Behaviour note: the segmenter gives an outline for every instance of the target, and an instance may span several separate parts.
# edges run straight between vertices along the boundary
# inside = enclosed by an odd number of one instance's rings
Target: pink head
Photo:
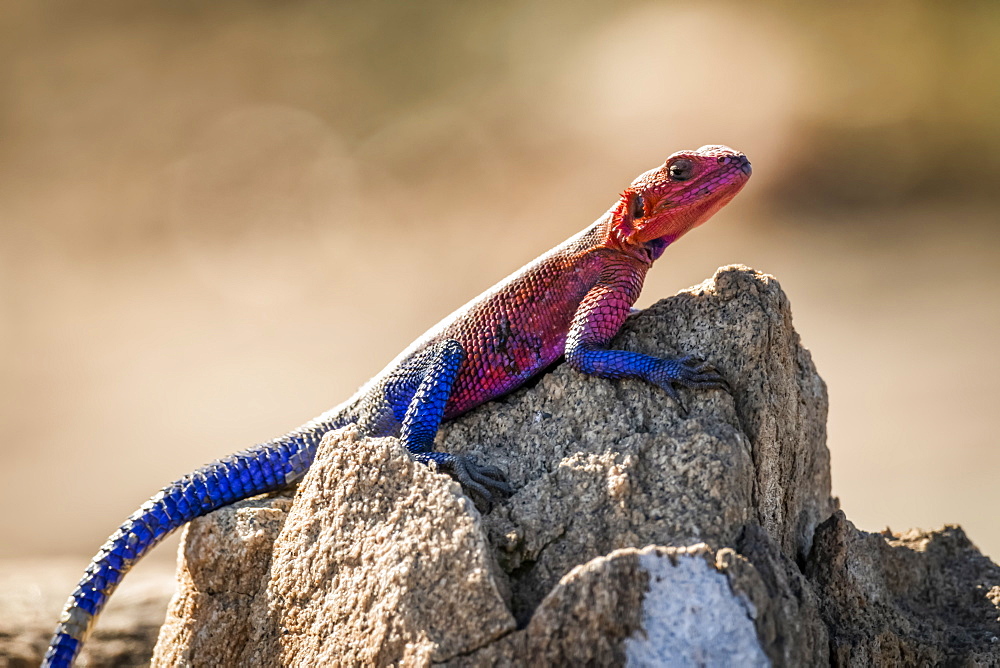
[[[710,145],[691,151],[680,151],[670,156],[663,165],[639,176],[624,192],[619,203],[612,209],[613,221],[610,232],[609,244],[653,261],[671,243],[691,229],[705,222],[733,198],[747,182],[751,173],[750,163],[743,153],[721,145]]]

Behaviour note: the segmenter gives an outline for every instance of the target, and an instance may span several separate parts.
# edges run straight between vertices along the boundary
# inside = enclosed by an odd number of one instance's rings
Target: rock
[[[696,354],[712,361],[734,386],[734,391],[681,392],[691,414],[685,418],[662,390],[638,381],[611,382],[583,376],[562,365],[530,386],[448,424],[439,435],[440,449],[468,453],[505,469],[517,493],[482,517],[450,478],[412,462],[395,439],[362,439],[352,427],[328,434],[295,496],[248,500],[193,521],[183,537],[181,579],[154,655],[154,665],[543,665],[677,662],[740,665],[814,665],[902,660],[999,663],[997,570],[955,528],[935,535],[886,536],[860,533],[838,514],[830,494],[829,455],[825,443],[826,389],[792,328],[788,302],[774,278],[740,267],[726,267],[708,281],[630,318],[614,346],[654,354]],[[950,617],[943,611],[961,605],[968,610]]]
[[[284,498],[241,502],[225,513],[213,513],[193,523],[184,541],[183,587],[172,602],[153,665],[341,665],[439,662],[495,639],[514,629],[514,620],[506,606],[494,560],[475,511],[456,483],[411,459],[395,439],[362,440],[352,428],[327,437],[293,504]],[[209,566],[202,557],[206,554],[217,555]]]
[[[186,531],[180,550],[177,592],[171,601],[152,661],[154,665],[236,665],[250,638],[252,627],[248,624],[255,595],[266,589],[271,563],[271,548],[285,521],[292,502],[291,497],[273,496],[242,501],[198,520],[198,531]],[[211,554],[214,558],[206,559],[196,556]],[[168,644],[161,640],[168,637],[174,640]]]
[[[820,526],[805,570],[820,597],[820,611],[831,632],[831,653],[837,666],[906,665],[1000,666],[1000,568],[980,553],[959,527],[951,526],[935,531],[912,530],[898,535],[887,530],[880,535],[857,530],[840,511]]]
[[[753,621],[753,605],[740,589],[735,588],[706,545],[700,544],[687,548],[626,548],[593,560],[570,571],[539,605],[527,627],[473,653],[448,662],[451,666],[506,665],[619,665],[629,662],[639,665],[661,665],[670,660],[675,665],[724,665],[761,666],[770,665],[758,641]]]
[[[775,666],[826,665],[829,660],[828,631],[819,612],[819,600],[811,584],[802,573],[796,563],[783,553],[762,528],[752,524],[747,526],[734,548],[724,548],[717,553],[716,562],[727,573],[734,591],[742,591],[752,605],[755,612],[753,619],[761,646]]]

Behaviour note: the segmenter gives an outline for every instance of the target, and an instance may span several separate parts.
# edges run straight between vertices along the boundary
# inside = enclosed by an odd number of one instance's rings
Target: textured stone
[[[762,648],[774,665],[783,666],[826,665],[829,660],[828,631],[819,613],[819,600],[812,585],[802,573],[796,563],[784,554],[761,527],[749,524],[737,542],[736,549],[725,547],[716,554],[717,564],[727,575],[734,590],[740,591],[752,605],[755,612],[754,621]]]
[[[193,523],[184,540],[187,579],[171,606],[153,665],[308,665],[421,663],[444,660],[512,630],[515,625],[498,586],[493,555],[478,524],[478,514],[455,482],[410,459],[395,439],[361,440],[353,427],[326,438],[290,509],[285,498],[236,503],[231,510],[212,514]],[[201,566],[205,554],[224,555],[224,561],[208,569]],[[255,550],[260,555],[245,574],[237,574],[241,563],[253,563]],[[262,522],[257,519],[262,512],[271,515]]]
[[[187,530],[180,549],[177,592],[171,601],[153,658],[153,665],[235,665],[248,645],[252,627],[247,623],[253,613],[255,597],[267,587],[271,561],[271,549],[285,521],[292,502],[290,498],[278,496],[241,501],[220,512],[195,520],[192,530]],[[162,638],[172,638],[170,643],[163,642]],[[202,555],[213,555],[208,560]]]
[[[898,535],[887,530],[880,535],[857,530],[840,511],[820,526],[805,571],[819,595],[822,617],[830,628],[832,659],[837,666],[906,665],[1000,666],[1000,568],[980,553],[959,527],[951,526],[935,531],[911,530]]]
[[[642,601],[642,626],[625,643],[627,663],[638,665],[665,665],[671,662],[687,665],[708,665],[769,666],[770,662],[761,647],[753,621],[757,614],[755,607],[739,590],[734,589],[723,573],[717,569],[712,553],[702,544],[685,551],[668,548],[647,548],[638,554],[640,566],[649,576],[648,586]]]
[[[703,543],[686,548],[625,548],[572,569],[542,601],[527,626],[496,643],[447,663],[451,666],[509,665],[664,665],[721,665],[764,666],[770,663],[759,643],[753,619],[755,613],[750,599],[730,581],[729,572]]]

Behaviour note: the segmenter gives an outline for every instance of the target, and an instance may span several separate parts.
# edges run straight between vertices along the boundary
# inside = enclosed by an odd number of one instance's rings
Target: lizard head
[[[706,221],[732,199],[748,181],[751,173],[750,163],[743,153],[722,145],[708,145],[693,151],[680,151],[670,156],[663,165],[640,175],[623,193],[620,200],[612,210],[613,220],[610,232],[610,244],[651,261],[656,259],[668,245],[690,230]]]

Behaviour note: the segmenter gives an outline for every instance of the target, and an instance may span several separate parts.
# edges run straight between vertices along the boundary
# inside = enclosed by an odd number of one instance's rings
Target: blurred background
[[[983,552],[1000,559],[1000,439],[997,435],[1000,301],[1000,2],[789,3],[473,3],[173,2],[6,2],[0,10],[0,402],[0,568],[14,575],[23,563],[70,563],[57,585],[62,597],[105,537],[152,492],[203,463],[283,432],[337,404],[438,318],[601,215],[633,178],[678,149],[722,142],[745,151],[754,164],[754,179],[733,204],[663,257],[648,278],[640,307],[711,276],[717,266],[737,262],[776,275],[791,299],[796,326],[829,387],[833,490],[851,520],[869,531],[960,523]],[[150,560],[169,569],[177,539]]]

